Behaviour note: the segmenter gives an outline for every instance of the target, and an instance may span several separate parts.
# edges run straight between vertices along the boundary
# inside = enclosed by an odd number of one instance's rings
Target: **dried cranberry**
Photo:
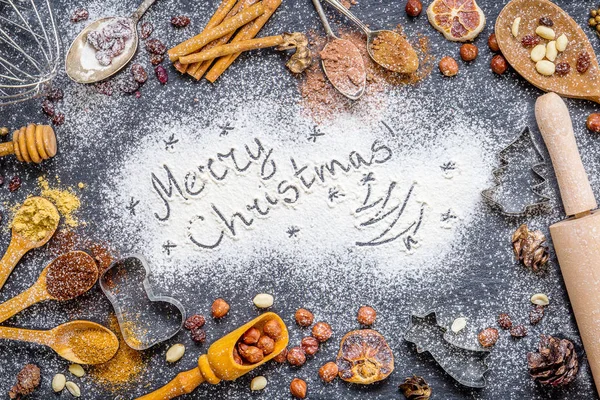
[[[147,51],[152,54],[157,54],[161,55],[165,53],[166,49],[166,47],[160,40],[156,39],[150,39],[146,41],[146,45],[145,46]]]
[[[529,316],[530,322],[533,326],[534,325],[538,324],[543,318],[544,317],[545,307],[540,305],[535,305],[533,309],[530,311]]]
[[[147,39],[152,33],[154,29],[153,25],[149,22],[143,22],[141,26],[141,31],[140,35],[143,40]]]
[[[10,192],[13,192],[17,190],[21,187],[22,182],[20,178],[18,176],[14,176],[10,181],[8,187]]]
[[[51,117],[54,116],[55,112],[55,108],[53,103],[48,100],[44,100],[42,103],[42,111],[47,115]]]
[[[58,126],[63,124],[65,120],[65,116],[64,113],[60,112],[57,112],[52,119],[52,122],[53,124]]]
[[[199,343],[204,343],[206,340],[206,332],[201,328],[193,328],[191,331],[191,337],[194,342]]]
[[[205,317],[202,315],[196,314],[187,318],[184,324],[184,327],[189,330],[191,330],[195,328],[201,328],[204,326],[205,322]]]
[[[180,15],[182,16],[175,16],[171,18],[171,23],[174,27],[181,28],[186,27],[190,22],[190,18],[186,16]]]
[[[542,25],[549,27],[552,27],[554,24],[553,20],[551,18],[544,16],[539,19],[539,24]]]
[[[75,23],[78,22],[83,21],[88,19],[89,15],[88,11],[86,9],[82,8],[78,8],[74,10],[74,11],[71,15],[70,20]]]
[[[539,44],[540,42],[540,37],[536,35],[527,35],[525,36],[524,36],[521,42],[524,47],[533,47]]]
[[[135,97],[139,99],[141,97],[141,93],[139,90],[135,92]]]
[[[512,327],[512,323],[511,319],[509,315],[505,313],[503,313],[499,315],[498,320],[498,324],[502,329],[507,330],[511,328]]]
[[[578,56],[577,65],[577,71],[582,74],[586,72],[589,68],[591,64],[591,58],[588,52],[583,52]]]
[[[132,76],[128,76],[120,80],[120,81],[118,85],[120,91],[127,94],[132,94],[134,93],[139,89],[140,85]]]
[[[555,73],[556,71],[557,75],[563,76],[567,75],[570,71],[571,68],[569,63],[567,62],[561,62],[557,64],[556,63],[556,68]]]
[[[161,65],[159,65],[155,67],[155,72],[156,76],[161,84],[165,85],[168,81],[168,75],[166,69]]]
[[[510,333],[512,337],[517,338],[521,338],[527,336],[527,328],[523,325],[516,325],[518,326],[514,326],[510,329]]]
[[[145,83],[148,77],[148,75],[142,65],[136,63],[132,65],[131,70],[134,80],[141,84]]]
[[[113,94],[113,90],[112,83],[109,81],[103,81],[105,82],[100,82],[95,84],[95,89],[100,93],[105,95],[110,96]]]
[[[155,54],[151,54],[150,58],[150,62],[155,66],[163,62],[164,58],[164,55]]]
[[[50,89],[46,97],[49,100],[55,102],[63,99],[64,95],[63,91],[59,88],[54,87]]]

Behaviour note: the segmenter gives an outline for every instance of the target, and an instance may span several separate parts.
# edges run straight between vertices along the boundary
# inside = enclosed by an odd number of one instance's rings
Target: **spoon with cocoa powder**
[[[108,361],[115,355],[119,347],[119,340],[113,332],[99,324],[89,321],[78,320],[60,325],[50,330],[31,330],[7,327],[0,327],[0,338],[5,339],[22,341],[35,343],[51,347],[59,356],[71,362],[81,364],[100,364]]]
[[[95,260],[88,254],[81,251],[71,251],[56,258],[43,270],[35,284],[25,291],[0,305],[0,322],[4,321],[21,311],[36,303],[47,300],[65,301],[80,296],[92,288],[100,275]]]
[[[357,47],[351,41],[341,39],[334,34],[324,12],[320,0],[313,0],[313,3],[326,31],[328,42],[325,47],[321,50],[320,54],[322,61],[322,66],[325,74],[333,86],[343,95],[352,100],[356,100],[362,96],[365,90],[366,84],[366,69],[361,55]]]
[[[325,0],[349,19],[361,28],[367,36],[367,49],[370,56],[373,60],[384,68],[395,72],[407,74],[417,71],[419,64],[419,59],[414,49],[404,36],[396,32],[388,30],[381,30],[373,31],[345,7],[337,0]]]

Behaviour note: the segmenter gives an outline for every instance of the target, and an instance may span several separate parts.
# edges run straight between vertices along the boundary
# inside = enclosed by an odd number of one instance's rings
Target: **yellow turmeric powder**
[[[68,339],[68,343],[75,355],[85,363],[96,363],[110,360],[117,350],[118,344],[113,342],[113,337],[109,332],[99,329],[81,329],[75,331]]]
[[[40,197],[29,197],[17,211],[11,224],[12,228],[15,233],[35,242],[42,241],[57,228],[60,218],[60,216],[56,208],[52,203],[45,199]]]
[[[75,194],[74,190],[70,188],[66,189],[61,189],[51,188],[48,180],[44,177],[38,177],[38,183],[40,187],[42,196],[52,201],[56,206],[61,215],[64,217],[64,223],[70,227],[75,227],[79,225],[79,222],[74,213],[80,208],[81,204],[79,197]]]

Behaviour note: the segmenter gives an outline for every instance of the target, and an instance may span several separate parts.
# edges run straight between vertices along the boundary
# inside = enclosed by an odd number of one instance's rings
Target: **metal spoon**
[[[352,61],[360,62],[356,69],[360,74],[359,85],[354,84],[355,90],[351,90],[342,86],[340,81],[336,79],[332,79],[328,74],[325,63],[325,60],[322,60],[322,67],[326,76],[335,88],[343,95],[352,100],[358,100],[364,93],[366,85],[366,69],[362,58],[358,49],[352,42],[337,37],[332,30],[319,0],[313,0],[313,3],[326,31],[328,42],[323,51],[325,51],[333,41],[343,42],[342,46],[350,50],[348,53],[353,53],[359,56]],[[348,55],[352,58],[352,54]]]
[[[134,13],[129,18],[119,17],[107,17],[96,20],[85,27],[75,39],[68,50],[65,61],[65,68],[68,76],[74,81],[80,83],[92,83],[100,81],[113,75],[123,68],[133,57],[137,49],[138,43],[137,24],[140,18],[146,11],[156,0],[144,0]],[[133,34],[127,43],[122,53],[113,59],[111,63],[107,66],[102,66],[99,64],[93,68],[87,68],[82,65],[82,57],[85,51],[95,53],[95,49],[87,43],[87,37],[89,32],[96,29],[101,25],[112,20],[118,19],[127,19],[131,26]]]
[[[340,12],[357,25],[364,31],[367,36],[367,49],[370,56],[373,60],[384,68],[395,72],[404,73],[411,73],[416,71],[419,65],[418,56],[408,41],[401,35],[396,32],[388,30],[380,30],[374,31],[370,29],[359,19],[337,0],[325,0]],[[395,65],[391,65],[380,59],[374,54],[372,46],[375,39],[384,32],[389,36],[394,36],[394,42],[405,51],[404,58],[406,62]]]

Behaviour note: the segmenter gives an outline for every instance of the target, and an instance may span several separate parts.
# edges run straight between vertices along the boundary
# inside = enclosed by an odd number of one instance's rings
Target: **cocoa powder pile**
[[[366,70],[367,83],[364,96],[360,99],[354,102],[341,95],[325,77],[318,58],[305,73],[299,85],[299,89],[302,97],[301,103],[306,114],[318,122],[328,119],[339,113],[348,111],[361,102],[373,102],[377,96],[377,101],[385,101],[386,92],[395,87],[417,84],[429,76],[435,65],[435,59],[430,52],[429,39],[424,36],[419,37],[418,43],[412,43],[419,58],[419,69],[413,74],[401,74],[386,70],[371,59],[367,52],[366,36],[359,32],[346,30],[339,33],[340,38],[352,42],[358,49],[362,57]],[[319,36],[314,32],[310,32],[309,36],[311,49],[317,57],[328,41],[326,37]]]
[[[326,45],[324,49],[319,53],[322,60],[329,79],[334,86],[343,92],[350,93],[356,93],[365,83],[365,67],[360,53],[356,47],[350,41],[346,40],[334,39]]]
[[[76,297],[84,293],[92,287],[98,278],[98,269],[93,259],[85,253],[76,251],[67,253],[57,258],[48,269],[46,279],[46,289],[50,295],[59,300],[68,300]]]

